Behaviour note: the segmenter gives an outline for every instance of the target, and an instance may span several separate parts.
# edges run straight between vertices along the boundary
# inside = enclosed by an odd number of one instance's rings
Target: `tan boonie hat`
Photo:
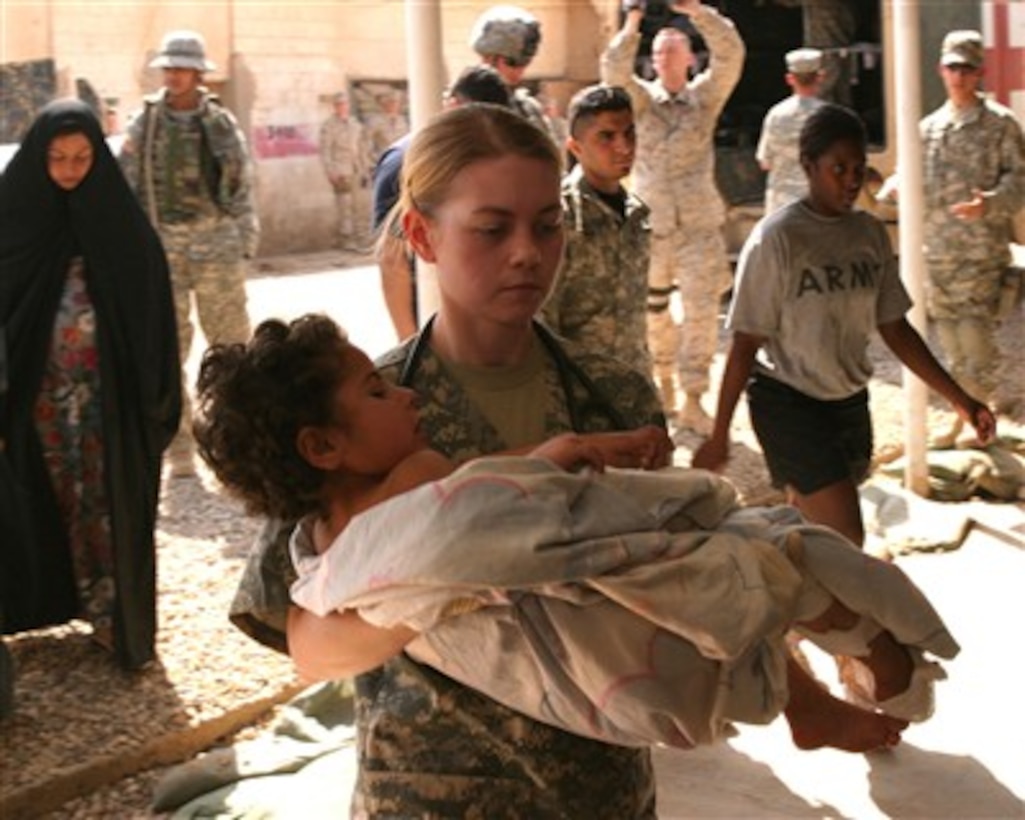
[[[148,64],[152,68],[180,68],[191,69],[202,72],[215,69],[215,64],[207,60],[205,56],[205,43],[203,37],[196,32],[187,30],[170,31],[164,36],[158,55]]]
[[[946,66],[953,65],[967,65],[977,69],[983,65],[984,49],[982,35],[976,30],[956,30],[948,33],[944,38],[941,51],[941,64]]]
[[[820,50],[812,48],[802,48],[787,52],[785,56],[785,62],[788,71],[794,74],[810,74],[818,72],[821,68],[823,55]]]

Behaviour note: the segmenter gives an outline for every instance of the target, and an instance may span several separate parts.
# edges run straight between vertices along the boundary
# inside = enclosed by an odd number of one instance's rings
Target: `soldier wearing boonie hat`
[[[148,65],[152,68],[179,68],[190,69],[202,72],[210,71],[216,68],[215,64],[206,59],[205,52],[205,42],[202,36],[196,32],[187,30],[177,30],[166,33],[162,41],[159,53]]]
[[[819,96],[824,76],[822,67],[823,53],[819,49],[801,48],[786,52],[784,59],[787,71],[785,81],[792,91],[791,95],[770,108],[763,121],[761,133],[756,151],[756,158],[762,168],[768,173],[765,192],[765,215],[771,214],[790,203],[799,200],[807,194],[807,180],[799,159],[798,140],[801,129],[812,112],[823,103]]]
[[[188,358],[195,329],[191,320],[191,297],[194,292],[198,319],[204,336],[211,344],[245,342],[250,334],[245,285],[246,259],[255,255],[259,238],[259,226],[252,189],[253,170],[244,134],[233,114],[202,85],[202,74],[216,67],[206,56],[204,37],[192,30],[172,30],[163,37],[158,54],[148,65],[164,71],[164,88],[144,98],[144,107],[131,118],[118,156],[121,168],[161,237],[170,267],[178,329],[180,358],[183,365],[183,405],[179,432],[166,452],[172,478],[195,475],[189,378],[184,366]]]
[[[518,6],[506,5],[496,5],[485,10],[476,20],[470,34],[470,45],[481,57],[484,63],[496,69],[509,89],[514,110],[552,136],[541,105],[526,88],[519,87],[526,69],[535,56],[541,41],[540,23],[533,14]]]
[[[967,392],[986,402],[993,401],[1001,378],[998,338],[1002,304],[1012,302],[1004,294],[1017,283],[1011,270],[1012,221],[1025,200],[1025,136],[1012,111],[983,95],[980,85],[984,72],[984,37],[976,30],[955,30],[945,34],[940,50],[939,72],[948,100],[920,122],[923,168],[925,260],[929,278],[927,307],[950,373]],[[950,429],[932,440],[935,446],[955,443],[963,425],[956,416]]]

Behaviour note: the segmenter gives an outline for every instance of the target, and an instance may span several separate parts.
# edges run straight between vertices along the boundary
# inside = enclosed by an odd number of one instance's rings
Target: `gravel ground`
[[[288,660],[255,644],[229,625],[225,615],[247,550],[259,525],[222,493],[209,473],[194,479],[175,479],[164,484],[158,528],[160,611],[159,661],[132,676],[118,671],[90,639],[88,627],[80,623],[5,638],[18,666],[16,714],[0,727],[0,814],[4,817],[102,818],[153,817],[148,807],[153,787],[169,766],[216,744],[254,735],[273,713],[273,703],[296,691],[297,683]],[[1025,435],[1025,368],[1022,305],[1001,330],[1007,372],[999,399],[1003,432]],[[877,373],[872,385],[872,407],[878,447],[901,442],[904,427],[900,369],[881,348],[876,348]],[[726,473],[749,503],[771,503],[779,498],[770,486],[743,407],[735,418],[733,459]],[[678,433],[678,463],[687,464],[697,437]],[[930,424],[946,425],[951,415],[937,399],[930,407]],[[719,355],[714,377],[723,364]]]

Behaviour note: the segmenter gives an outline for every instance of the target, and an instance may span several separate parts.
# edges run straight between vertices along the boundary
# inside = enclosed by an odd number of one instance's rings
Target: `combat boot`
[[[704,409],[700,401],[701,393],[689,392],[685,394],[683,407],[678,416],[678,427],[682,429],[689,429],[698,434],[707,436],[712,432],[713,420]]]

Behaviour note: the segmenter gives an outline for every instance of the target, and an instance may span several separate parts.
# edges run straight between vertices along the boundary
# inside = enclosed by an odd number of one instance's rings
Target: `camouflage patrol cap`
[[[188,30],[175,30],[167,33],[162,40],[159,54],[148,64],[152,68],[180,68],[191,69],[202,72],[215,69],[215,64],[207,60],[205,54],[205,41],[199,33]]]
[[[498,5],[490,8],[480,15],[473,27],[470,38],[470,44],[475,51],[482,56],[501,56],[514,63],[525,65],[535,56],[541,39],[540,24],[532,14],[520,7],[508,5]]]
[[[948,33],[944,38],[941,50],[941,64],[946,66],[953,65],[967,65],[977,69],[983,65],[984,48],[982,36],[977,30],[956,30]]]
[[[785,56],[786,67],[789,72],[795,74],[812,74],[818,72],[821,68],[823,55],[820,50],[812,48],[802,48],[787,52]]]

